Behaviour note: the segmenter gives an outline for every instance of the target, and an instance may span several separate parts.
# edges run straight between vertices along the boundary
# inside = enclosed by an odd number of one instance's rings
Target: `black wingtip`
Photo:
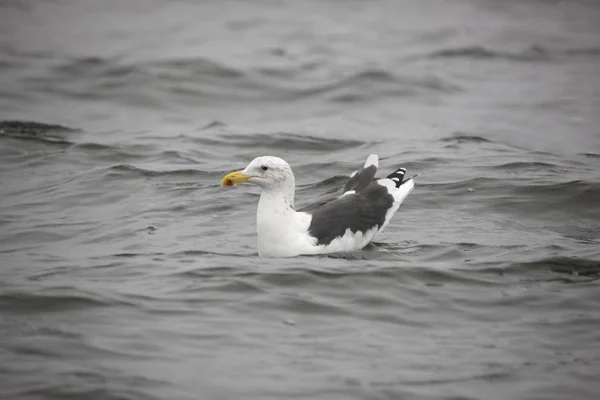
[[[404,177],[406,173],[406,169],[404,168],[399,168],[399,169],[395,171],[391,174],[387,176],[387,178],[392,180],[397,188],[398,188],[405,182]]]

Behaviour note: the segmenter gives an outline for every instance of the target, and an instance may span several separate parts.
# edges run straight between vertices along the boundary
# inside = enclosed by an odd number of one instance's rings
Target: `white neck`
[[[307,221],[305,221],[304,213],[297,213],[294,209],[294,184],[293,186],[277,190],[263,189],[258,206],[257,219],[258,248],[260,256],[275,257],[282,257],[294,255],[290,253],[289,243],[297,242],[301,231],[306,229]]]

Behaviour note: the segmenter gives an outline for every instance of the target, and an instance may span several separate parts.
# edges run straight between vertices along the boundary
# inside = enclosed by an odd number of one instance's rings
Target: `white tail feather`
[[[372,154],[370,155],[369,155],[364,165],[364,167],[365,169],[372,165],[378,168],[378,155],[376,154]]]

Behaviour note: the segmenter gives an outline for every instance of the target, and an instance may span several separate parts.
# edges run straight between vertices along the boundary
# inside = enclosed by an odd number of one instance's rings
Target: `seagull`
[[[294,207],[295,189],[295,178],[291,168],[287,162],[280,158],[272,156],[256,157],[244,170],[233,172],[223,177],[221,186],[232,186],[245,182],[256,185],[262,189],[257,211],[257,230],[258,252],[260,257],[286,257],[355,251],[363,248],[383,231],[401,204],[413,189],[415,185],[413,178],[405,179],[406,168],[399,168],[385,178],[374,179],[378,166],[378,155],[372,154],[367,159],[362,168],[352,173],[345,185],[341,196],[310,212],[296,211]]]

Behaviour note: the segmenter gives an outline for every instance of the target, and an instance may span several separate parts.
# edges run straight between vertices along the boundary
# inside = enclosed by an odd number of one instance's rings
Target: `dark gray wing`
[[[370,185],[374,178],[377,171],[378,157],[373,154],[368,157],[365,163],[365,165],[351,175],[344,187],[343,193],[344,193],[350,190],[353,190],[357,192],[361,191],[365,189]]]
[[[348,228],[355,233],[359,231],[365,232],[376,226],[383,226],[388,209],[392,207],[394,201],[393,197],[386,188],[373,181],[371,176],[368,187],[359,193],[345,195],[320,207],[312,213],[312,219],[309,228],[309,234],[317,239],[319,245],[326,245],[336,238],[343,236]]]

